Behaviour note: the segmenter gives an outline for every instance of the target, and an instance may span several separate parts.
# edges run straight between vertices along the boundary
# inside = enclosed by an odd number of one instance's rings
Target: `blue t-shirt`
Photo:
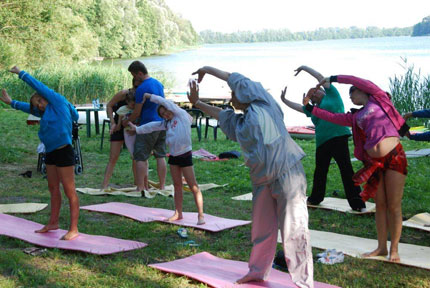
[[[144,94],[147,93],[154,94],[160,96],[164,98],[164,88],[160,81],[150,77],[143,82],[137,89],[135,95],[135,103],[142,103]],[[148,100],[146,100],[142,107],[140,117],[140,121],[139,126],[153,121],[163,121],[158,115],[157,111],[158,105]]]
[[[40,124],[40,128],[38,134],[40,140],[45,146],[46,152],[50,152],[66,144],[72,144],[72,125],[73,121],[77,121],[79,117],[78,113],[71,103],[68,102],[65,97],[49,88],[41,82],[33,77],[25,71],[21,71],[18,77],[31,87],[48,102],[44,112],[42,114],[35,106],[33,111],[30,111],[30,104],[23,102],[13,100],[11,106],[15,109],[30,113],[38,117],[41,117]]]

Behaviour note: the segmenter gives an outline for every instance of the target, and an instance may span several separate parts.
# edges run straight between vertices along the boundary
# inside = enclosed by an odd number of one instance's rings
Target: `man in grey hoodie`
[[[283,113],[280,107],[273,97],[266,91],[260,83],[254,82],[238,73],[229,73],[206,65],[192,74],[198,74],[198,82],[201,82],[205,74],[209,74],[227,82],[232,91],[231,102],[235,109],[244,111],[238,115],[231,109],[222,109],[200,102],[198,94],[198,87],[195,82],[190,82],[190,92],[188,96],[190,102],[207,114],[219,120],[220,128],[230,139],[239,143],[243,152],[245,163],[250,169],[250,176],[253,188],[252,235],[253,246],[249,262],[249,272],[236,283],[242,283],[253,281],[265,281],[269,275],[276,250],[278,231],[278,226],[281,231],[282,243],[288,269],[294,283],[299,287],[313,287],[313,269],[312,256],[308,226],[308,215],[306,203],[306,179],[301,160],[305,155],[302,149],[295,143],[286,130],[283,120]]]

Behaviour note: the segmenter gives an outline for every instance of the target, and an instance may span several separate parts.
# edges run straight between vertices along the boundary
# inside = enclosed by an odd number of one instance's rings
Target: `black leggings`
[[[316,165],[314,173],[312,193],[308,200],[311,204],[316,205],[323,201],[325,197],[327,176],[331,159],[334,158],[339,167],[345,192],[348,202],[352,209],[357,210],[361,208],[365,208],[365,204],[359,194],[361,190],[359,186],[355,186],[352,180],[354,174],[350,158],[348,143],[348,136],[339,136],[341,137],[336,137],[329,140],[317,148],[316,153]]]

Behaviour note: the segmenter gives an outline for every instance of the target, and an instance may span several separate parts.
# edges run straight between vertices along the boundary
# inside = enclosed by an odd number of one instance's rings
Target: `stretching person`
[[[203,198],[195,177],[192,160],[191,128],[192,118],[186,111],[179,107],[171,101],[159,96],[145,93],[143,98],[159,105],[157,112],[164,121],[158,121],[150,122],[141,126],[137,127],[130,122],[129,125],[132,131],[134,131],[138,134],[146,134],[155,131],[166,131],[166,142],[169,148],[170,155],[168,162],[174,186],[174,193],[175,211],[174,215],[167,219],[170,221],[174,221],[182,219],[183,188],[182,175],[183,175],[194,196],[195,203],[198,209],[198,220],[197,225],[205,224],[203,212]]]
[[[423,109],[425,110],[420,110],[406,113],[403,117],[404,117],[405,121],[413,117],[420,118],[430,118],[430,109]],[[408,133],[406,134],[409,139],[417,141],[430,141],[430,132],[423,132],[425,133],[420,133],[412,134]]]
[[[347,127],[341,126],[325,121],[314,116],[304,108],[301,104],[293,102],[285,98],[287,87],[281,93],[281,100],[289,107],[310,117],[315,127],[316,143],[315,164],[315,168],[313,180],[313,186],[311,195],[307,198],[308,204],[317,205],[323,201],[325,197],[327,176],[330,164],[332,158],[334,158],[339,168],[341,175],[346,197],[351,208],[356,211],[361,211],[365,209],[365,204],[359,195],[361,191],[360,187],[353,184],[352,177],[354,173],[351,163],[348,145],[348,139],[351,135],[350,131]],[[314,93],[310,93],[312,103],[320,108],[336,113],[344,113],[344,107],[343,102],[336,88],[329,83],[324,83],[323,88],[318,89],[312,88]],[[307,72],[320,82],[324,79],[323,75],[311,68],[306,66],[301,66],[295,70],[296,72],[295,77],[302,71]]]
[[[404,120],[392,104],[390,95],[371,82],[354,76],[339,75],[323,79],[320,84],[336,82],[355,85],[349,89],[351,101],[356,105],[364,106],[363,108],[346,114],[330,112],[309,104],[310,97],[309,93],[304,99],[303,103],[308,111],[317,117],[340,125],[352,127],[355,148],[354,155],[364,163],[364,167],[354,175],[353,179],[358,185],[367,181],[361,194],[364,201],[374,197],[376,207],[376,224],[378,240],[378,247],[373,251],[363,254],[364,257],[379,256],[384,256],[388,255],[387,244],[388,231],[390,232],[391,244],[389,256],[389,261],[399,262],[398,244],[400,239],[402,228],[402,211],[401,204],[407,171],[407,160],[399,138],[407,132],[408,128]]]
[[[134,91],[142,82],[138,80],[133,78],[133,88],[127,89],[122,90],[115,94],[113,98],[108,102],[106,110],[107,116],[110,120],[110,150],[109,161],[107,165],[105,170],[104,179],[102,185],[102,190],[108,188],[109,182],[114,170],[114,168],[119,157],[125,140],[124,137],[123,126],[118,130],[117,128],[119,116],[116,112],[119,108],[127,104],[126,100],[127,94],[133,93],[134,96]],[[137,184],[136,179],[137,179],[136,172],[136,163],[133,159],[132,167],[134,178],[134,184]]]
[[[61,199],[60,182],[62,185],[65,193],[69,201],[70,209],[70,224],[68,232],[60,239],[65,240],[72,240],[78,236],[79,200],[75,188],[74,168],[75,162],[75,158],[74,151],[72,147],[72,122],[78,120],[79,115],[75,108],[67,101],[65,97],[49,88],[26,72],[21,70],[15,66],[9,72],[18,74],[20,79],[26,83],[37,92],[31,96],[29,103],[13,100],[3,88],[1,99],[4,103],[11,105],[12,108],[26,112],[41,118],[38,135],[46,150],[45,165],[46,163],[48,187],[51,197],[51,212],[50,219],[47,225],[40,229],[35,231],[37,233],[45,233],[51,230],[57,230],[59,227],[59,216],[61,205]]]
[[[207,73],[227,82],[232,90],[231,104],[237,109],[245,112],[237,115],[232,109],[223,109],[208,105],[199,100],[197,85],[191,84],[188,98],[190,102],[207,114],[219,120],[220,128],[230,139],[239,143],[243,152],[245,163],[250,169],[250,176],[253,188],[252,237],[253,246],[249,262],[249,272],[236,283],[242,283],[253,281],[263,281],[269,276],[276,249],[278,233],[278,227],[281,231],[282,244],[289,272],[294,283],[300,287],[313,287],[313,268],[311,247],[308,226],[308,213],[306,203],[306,179],[301,160],[305,155],[301,148],[292,140],[284,125],[282,110],[275,100],[263,87],[260,83],[254,82],[238,73],[230,73],[206,66],[193,73],[198,75],[198,82],[202,81],[203,77]]]

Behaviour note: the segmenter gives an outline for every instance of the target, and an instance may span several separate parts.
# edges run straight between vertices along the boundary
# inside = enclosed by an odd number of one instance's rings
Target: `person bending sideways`
[[[59,228],[59,216],[61,205],[61,198],[60,183],[62,184],[65,194],[69,201],[70,209],[70,224],[68,232],[60,239],[65,240],[72,240],[78,236],[79,200],[75,188],[74,168],[75,162],[75,157],[72,145],[72,129],[73,121],[77,121],[79,117],[78,113],[71,103],[63,96],[49,88],[41,82],[32,77],[29,73],[25,72],[15,66],[9,71],[20,76],[18,77],[36,91],[30,98],[30,103],[21,102],[12,99],[3,88],[2,93],[1,100],[15,109],[40,117],[40,128],[38,134],[39,138],[44,145],[46,150],[45,165],[46,163],[48,187],[51,197],[51,212],[49,222],[42,228],[34,232],[39,233],[45,233]]]
[[[377,248],[373,251],[363,254],[364,257],[379,256],[388,256],[387,242],[388,232],[390,233],[391,243],[389,254],[389,261],[400,262],[398,247],[402,229],[402,213],[401,204],[407,171],[407,159],[399,138],[407,132],[409,128],[390,100],[390,95],[370,81],[353,76],[339,75],[323,79],[320,84],[336,82],[353,85],[349,90],[352,103],[364,107],[349,113],[333,113],[309,104],[310,94],[304,98],[303,103],[312,115],[339,125],[352,127],[355,148],[354,155],[364,163],[364,168],[360,169],[352,178],[358,184],[366,182],[363,190],[360,194],[365,202],[370,198],[374,198],[376,206],[376,213],[375,213],[378,243]]]
[[[196,180],[193,166],[192,157],[191,128],[192,118],[186,111],[175,104],[171,101],[159,96],[146,93],[144,96],[146,100],[158,104],[158,113],[164,121],[153,121],[138,127],[129,122],[130,129],[138,134],[146,134],[155,131],[166,131],[166,142],[169,147],[169,158],[168,162],[174,186],[174,193],[175,211],[174,215],[167,219],[170,221],[174,221],[183,219],[182,209],[183,199],[183,185],[182,176],[184,176],[186,182],[193,194],[198,211],[198,218],[197,225],[205,224],[203,209],[203,197]]]
[[[314,205],[318,205],[324,200],[326,189],[327,176],[332,157],[334,158],[339,168],[346,197],[351,208],[355,211],[364,211],[366,206],[360,196],[361,188],[353,184],[352,177],[354,172],[352,167],[348,145],[348,139],[351,135],[350,130],[346,127],[334,124],[316,117],[306,110],[301,104],[293,102],[285,98],[287,87],[281,92],[281,100],[289,107],[310,117],[315,127],[316,143],[315,162],[315,166],[312,191],[311,195],[307,198],[308,204]],[[314,93],[310,93],[312,103],[320,108],[337,113],[344,113],[344,105],[339,93],[335,87],[329,83],[325,83],[322,87],[318,89],[312,88]],[[323,75],[308,66],[301,66],[295,70],[297,76],[302,70],[316,78],[319,82],[324,79]]]
[[[222,109],[208,105],[200,101],[197,85],[190,83],[190,92],[188,96],[190,102],[207,114],[219,120],[220,128],[230,139],[239,143],[243,152],[245,163],[250,169],[250,174],[253,190],[252,227],[252,241],[253,245],[248,265],[250,271],[236,282],[243,283],[251,281],[265,281],[269,275],[275,254],[279,227],[281,232],[282,244],[292,281],[299,287],[313,287],[313,268],[311,247],[308,226],[308,213],[306,203],[306,179],[301,160],[305,155],[302,149],[295,143],[286,130],[283,120],[283,113],[280,107],[274,99],[263,87],[260,83],[252,81],[239,73],[229,73],[206,65],[193,73],[198,75],[199,84],[205,75],[209,74],[227,82],[232,91],[231,102],[235,108],[244,112],[237,114],[231,109]]]

